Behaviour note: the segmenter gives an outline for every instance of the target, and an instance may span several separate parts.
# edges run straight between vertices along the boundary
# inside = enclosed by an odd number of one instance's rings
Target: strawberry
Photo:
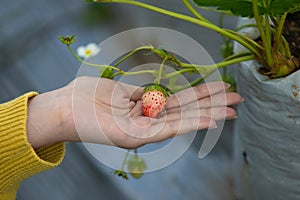
[[[142,97],[142,108],[144,115],[150,117],[154,118],[158,117],[161,112],[166,104],[167,100],[168,94],[165,89],[161,86],[157,84],[156,84],[154,85],[153,85],[145,87],[143,96]]]
[[[147,167],[145,161],[136,154],[135,153],[128,161],[127,166],[130,173],[132,177],[137,179],[141,177],[142,176],[144,172]]]

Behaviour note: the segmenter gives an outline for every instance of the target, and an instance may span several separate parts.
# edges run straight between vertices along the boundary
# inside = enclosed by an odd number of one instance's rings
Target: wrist
[[[61,132],[60,137],[60,141],[69,142],[79,142],[80,140],[79,136],[78,136],[75,124],[74,116],[73,111],[73,92],[74,82],[71,82],[71,83],[64,87],[59,89],[58,91],[59,95],[58,101],[59,107],[59,113]]]
[[[43,146],[47,146],[59,142],[69,141],[70,135],[74,126],[72,126],[72,103],[71,94],[68,94],[68,89],[67,91],[65,87],[59,89],[44,93],[39,95],[32,98],[28,101],[28,107],[27,130],[27,135],[28,141],[35,149]]]

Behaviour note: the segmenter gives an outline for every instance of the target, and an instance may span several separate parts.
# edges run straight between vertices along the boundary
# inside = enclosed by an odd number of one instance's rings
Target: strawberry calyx
[[[148,92],[149,91],[158,91],[163,93],[161,94],[165,95],[163,96],[167,98],[169,95],[168,91],[170,90],[166,87],[162,85],[158,84],[152,84],[147,86],[144,88],[144,93]]]

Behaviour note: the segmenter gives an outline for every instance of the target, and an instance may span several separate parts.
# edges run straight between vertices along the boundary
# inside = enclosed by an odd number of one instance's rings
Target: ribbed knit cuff
[[[59,143],[44,147],[34,150],[27,140],[26,128],[28,101],[29,98],[38,95],[34,92],[30,92],[18,98],[6,103],[0,105],[0,196],[13,192],[12,190],[16,190],[20,182],[31,176],[59,165],[63,159],[65,150],[64,143]]]

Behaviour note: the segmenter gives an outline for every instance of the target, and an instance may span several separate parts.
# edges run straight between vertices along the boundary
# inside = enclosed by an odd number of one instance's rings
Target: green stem
[[[176,71],[170,73],[165,75],[164,78],[171,78],[175,76],[183,74],[188,72],[192,72],[196,70],[195,69],[194,67],[187,67],[187,68]]]
[[[155,82],[157,83],[155,84],[160,84],[160,82],[162,77],[163,71],[164,73],[164,68],[165,64],[168,59],[167,55],[163,60],[161,64],[159,69],[158,76]]]
[[[182,0],[182,1],[190,12],[197,18],[200,20],[207,22],[209,22],[207,19],[203,17],[200,13],[196,11],[192,5],[190,4],[189,0]]]
[[[195,80],[190,83],[187,84],[183,86],[180,86],[174,87],[174,91],[175,93],[181,91],[181,90],[189,88],[195,86],[199,84],[206,78],[214,72],[216,71],[214,70],[212,71],[211,71],[204,76],[202,76]]]
[[[250,52],[242,52],[244,53],[234,54],[226,58],[225,57],[225,61],[230,60],[241,57],[252,55],[252,53]]]
[[[272,56],[272,39],[271,28],[269,18],[269,16],[270,15],[266,14],[264,19],[265,21],[265,30],[266,36],[267,42],[266,40],[268,48],[269,48],[271,49],[267,50],[267,47],[266,50],[269,51],[269,55],[265,54],[267,55],[267,62],[269,66],[273,66],[274,62]]]
[[[142,70],[140,71],[128,72],[124,72],[124,70],[121,74],[121,75],[126,76],[135,75],[146,74],[150,74],[154,75],[154,76],[158,74],[159,73],[155,70]]]
[[[126,164],[127,159],[129,155],[130,150],[128,149],[126,153],[121,166],[121,169],[123,172]]]
[[[285,38],[283,37],[285,36],[281,36],[281,40],[284,46],[284,54],[289,58],[293,57],[292,56],[291,50],[290,49],[289,44]]]
[[[261,36],[263,38],[265,38],[264,28],[262,23],[261,18],[259,14],[258,4],[258,0],[253,0],[253,11],[255,20]]]
[[[249,55],[251,56],[246,56],[239,58],[231,60],[232,61],[221,62],[215,65],[216,67],[215,69],[208,72],[207,74],[203,75],[197,79],[188,84],[187,85],[176,88],[176,92],[190,87],[195,86],[202,82],[203,80],[214,72],[218,69],[224,67],[228,65],[230,65],[245,61],[252,60],[254,59],[254,55]]]
[[[73,50],[70,46],[71,45],[67,45],[68,49],[71,53],[77,60],[83,64],[94,67],[98,67],[103,68],[111,67],[113,69],[117,71],[122,71],[118,68],[113,66],[107,65],[101,65],[87,62],[81,59]]]
[[[218,63],[214,65],[200,66],[202,65],[196,66],[194,65],[195,68],[200,69],[204,67],[211,67],[215,66],[216,68],[217,69],[218,69],[229,66],[230,65],[231,65],[242,62],[250,60],[252,60],[256,57],[253,55],[250,55],[246,56],[240,57],[230,60],[226,60]]]
[[[226,30],[234,35],[235,35],[242,38],[250,44],[248,45],[252,45],[253,47],[254,48],[262,50],[264,50],[264,47],[263,47],[256,42],[250,38],[246,36],[232,30],[228,29],[226,29]],[[260,53],[259,55],[256,56],[261,57]]]
[[[258,0],[253,0],[253,11],[255,20],[263,42],[265,50],[266,56],[266,61],[268,65],[264,67],[268,67],[270,66],[269,63],[272,58],[271,57],[271,46],[269,44],[268,39],[265,33],[264,28],[261,17],[260,16],[258,6]],[[266,19],[264,20],[268,20],[270,19]]]
[[[278,21],[278,23],[276,29],[275,38],[275,42],[278,44],[276,45],[281,44],[282,33],[284,26],[284,24],[286,19],[287,13],[284,13],[280,18]]]
[[[141,7],[160,13],[189,22],[212,30],[224,36],[236,41],[245,47],[250,51],[255,54],[255,55],[260,56],[259,52],[252,46],[248,44],[248,42],[241,38],[219,27],[212,23],[199,20],[199,19],[182,14],[171,11],[154,6],[144,3],[132,0],[96,0],[96,2],[103,2],[120,3],[129,4]]]
[[[219,69],[238,63],[250,60],[252,60],[256,57],[253,55],[246,55],[242,57],[238,57],[230,60],[225,60],[216,64],[210,65],[198,65],[187,63],[182,63],[182,66],[186,68],[186,69],[176,71],[165,75],[165,78],[170,78],[184,73],[189,72],[195,71],[195,69],[203,76],[207,76],[205,75],[210,74],[216,70]]]
[[[192,87],[197,85],[202,82],[202,81],[214,72],[215,71],[211,71],[210,73],[205,76],[202,76],[197,79],[193,81],[188,85],[187,84],[186,88],[183,88],[184,89],[189,88],[187,87]]]
[[[117,76],[120,75],[122,75],[126,72],[122,71],[118,71],[120,72],[117,72],[112,75],[112,79]]]
[[[179,76],[174,76],[169,79],[169,83],[167,87],[171,90],[171,94],[172,93],[176,90],[175,87],[176,82]]]
[[[274,28],[276,29],[272,28],[271,27],[272,34],[276,36],[274,36],[274,52],[279,52],[287,58],[291,58],[292,57],[290,47],[284,36],[283,37],[282,32],[281,30],[281,34],[280,34],[277,36],[276,35],[279,32],[275,32],[277,31],[277,27]],[[276,37],[281,37],[279,38],[281,39],[276,39]],[[277,22],[276,24],[278,24]]]
[[[117,62],[114,66],[117,67],[119,65],[131,56],[138,52],[138,51],[145,50],[149,50],[153,49],[153,47],[149,45],[145,45],[147,46],[142,46],[135,49],[129,53]]]

